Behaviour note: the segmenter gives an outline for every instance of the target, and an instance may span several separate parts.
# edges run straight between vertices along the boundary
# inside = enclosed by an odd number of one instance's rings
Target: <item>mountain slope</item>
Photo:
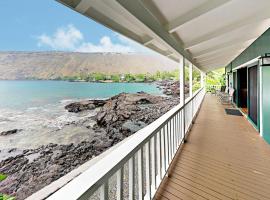
[[[44,79],[53,79],[59,77],[77,75],[83,73],[100,72],[108,74],[131,73],[135,74],[142,73],[154,73],[157,71],[170,71],[178,68],[176,63],[162,56],[154,55],[129,54],[109,53],[87,53],[65,52],[0,52],[0,79],[12,79],[10,80],[19,79],[35,78]]]

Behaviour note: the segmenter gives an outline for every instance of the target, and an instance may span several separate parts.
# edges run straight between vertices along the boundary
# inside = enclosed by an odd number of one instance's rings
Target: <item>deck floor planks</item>
[[[257,200],[265,200],[270,199],[270,145],[265,142],[245,117],[226,115],[224,110],[226,106],[221,105],[215,96],[211,95],[206,96],[194,125],[193,126],[189,135],[188,141],[184,146],[181,152],[178,152],[170,169],[169,176],[165,178],[158,191],[155,199],[215,199],[228,200],[232,199]]]

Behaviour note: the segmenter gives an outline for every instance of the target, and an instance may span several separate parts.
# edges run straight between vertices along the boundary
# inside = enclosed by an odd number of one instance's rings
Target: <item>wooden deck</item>
[[[223,106],[218,102],[216,97],[212,95],[206,95],[204,102],[187,141],[180,153],[179,151],[174,160],[168,176],[163,182],[159,188],[155,199],[167,199],[171,200],[182,199],[184,200],[189,199],[201,200],[210,199],[221,199],[229,200],[233,199],[254,200],[270,200],[270,145],[263,140],[249,122],[243,117],[226,115]]]

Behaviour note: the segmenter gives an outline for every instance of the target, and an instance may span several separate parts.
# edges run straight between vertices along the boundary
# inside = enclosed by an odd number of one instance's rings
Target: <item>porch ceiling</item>
[[[227,65],[263,33],[270,25],[270,0],[168,0],[68,0],[56,0],[67,6],[92,19],[146,46],[174,60],[178,61],[181,54],[196,66],[204,71],[210,71]]]

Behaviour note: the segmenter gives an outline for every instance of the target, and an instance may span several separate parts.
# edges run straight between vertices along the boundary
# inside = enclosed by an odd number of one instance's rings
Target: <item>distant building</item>
[[[125,75],[123,74],[120,75],[120,80],[123,81],[125,80]]]

